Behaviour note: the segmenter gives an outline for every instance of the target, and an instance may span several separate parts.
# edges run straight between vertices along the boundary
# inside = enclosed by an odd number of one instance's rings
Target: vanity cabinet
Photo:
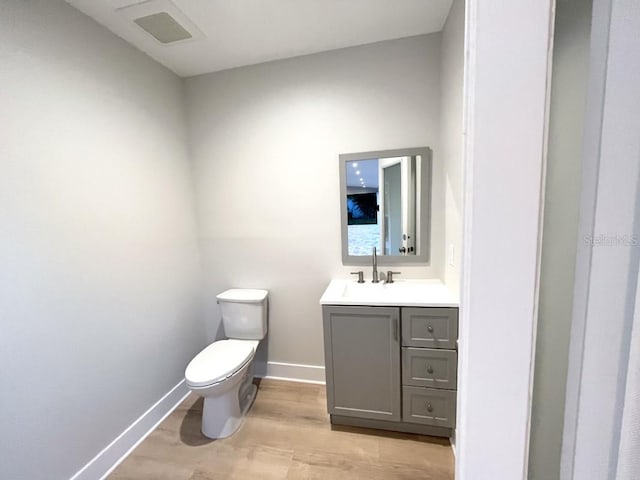
[[[323,305],[323,320],[327,395],[327,404],[332,423],[427,434],[448,437],[455,427],[456,409],[458,310],[454,307],[445,308],[421,307],[376,307]]]

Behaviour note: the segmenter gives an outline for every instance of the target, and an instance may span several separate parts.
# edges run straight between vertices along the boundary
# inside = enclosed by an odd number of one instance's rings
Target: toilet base
[[[204,397],[204,401],[201,432],[205,436],[212,439],[225,438],[230,436],[238,430],[242,424],[245,416],[255,399],[257,392],[257,386],[252,383],[253,377],[249,374],[246,379],[237,390],[233,389],[225,394],[217,396],[210,396]]]

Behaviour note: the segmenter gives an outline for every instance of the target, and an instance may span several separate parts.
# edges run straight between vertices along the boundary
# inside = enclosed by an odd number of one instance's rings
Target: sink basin
[[[320,300],[321,305],[355,305],[376,306],[383,305],[408,306],[458,307],[458,302],[454,295],[438,280],[398,280],[391,284],[383,283],[376,284],[369,282],[361,284],[351,279],[336,279],[331,281]]]

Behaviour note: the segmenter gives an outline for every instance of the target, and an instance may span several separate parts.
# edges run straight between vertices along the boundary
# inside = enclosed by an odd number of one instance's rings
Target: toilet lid
[[[193,386],[206,386],[229,377],[240,369],[252,356],[254,352],[254,342],[237,340],[221,340],[213,343],[207,347],[194,357],[187,367],[185,373],[185,378],[187,383]]]
[[[269,292],[267,290],[259,289],[230,289],[221,293],[216,296],[217,300],[236,303],[258,303],[263,302],[267,297]]]

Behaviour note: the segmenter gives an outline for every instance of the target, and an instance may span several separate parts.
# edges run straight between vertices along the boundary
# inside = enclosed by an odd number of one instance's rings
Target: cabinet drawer
[[[458,330],[458,308],[402,308],[402,338],[403,346],[434,348],[456,349]]]
[[[403,389],[403,421],[411,423],[416,423],[451,428],[455,428],[456,406],[456,392],[449,390],[404,386]]]
[[[456,390],[457,374],[457,352],[453,350],[418,348],[410,348],[402,348],[402,369],[403,384],[412,386],[438,388]]]

